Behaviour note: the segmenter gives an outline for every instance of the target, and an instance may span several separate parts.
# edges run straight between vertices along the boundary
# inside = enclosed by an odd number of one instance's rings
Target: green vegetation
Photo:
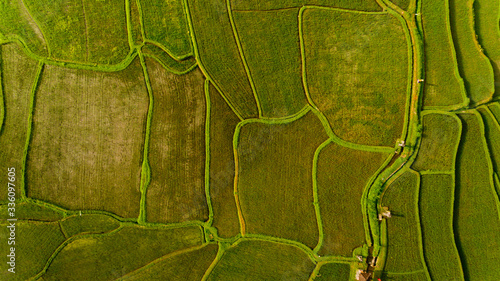
[[[382,276],[382,280],[401,281],[427,281],[429,280],[427,275],[426,272],[422,271],[417,271],[419,272],[401,274],[393,273],[384,273]]]
[[[491,112],[487,107],[483,106],[477,109],[479,113],[480,113],[484,123],[485,129],[485,135],[488,146],[488,148],[492,162],[493,167],[495,172],[500,172],[500,125]]]
[[[191,41],[189,35],[187,20],[183,5],[183,1],[177,0],[137,0],[140,5],[139,7],[142,17],[143,26],[146,40],[151,41],[156,43],[173,57],[177,59],[181,59],[191,55],[192,51]]]
[[[417,171],[433,170],[438,171],[449,171],[454,169],[455,161],[454,161],[461,134],[461,121],[454,115],[446,113],[434,112],[430,112],[422,117],[422,123],[423,129],[422,138],[418,154],[415,161],[412,166]]]
[[[460,254],[466,280],[494,280],[499,273],[496,260],[500,259],[500,221],[497,201],[493,186],[492,169],[486,147],[483,124],[478,113],[464,113],[458,115],[463,123],[463,134],[457,157],[457,171],[455,201],[454,229],[458,250]]]
[[[18,39],[22,41],[30,51],[41,56],[48,56],[48,51],[45,43],[45,39],[43,34],[29,13],[24,4],[23,1],[17,0],[6,0],[1,2],[0,3],[0,39],[3,35],[8,40],[14,40]]]
[[[494,80],[492,67],[488,59],[481,51],[481,47],[477,41],[474,29],[474,21],[473,4],[475,0],[449,0],[450,14],[451,32],[456,50],[458,65],[460,72],[465,83],[465,88],[472,104],[479,104],[491,100],[494,90]]]
[[[423,174],[421,178],[419,208],[422,233],[423,250],[425,259],[431,280],[464,280],[461,262],[454,239],[453,225],[453,209],[455,193],[454,175],[448,174]]]
[[[488,110],[489,108],[491,112],[497,121],[498,122],[500,122],[500,104],[497,102],[493,102],[488,105]]]
[[[204,246],[189,248],[168,254],[152,262],[145,266],[122,277],[116,280],[125,280],[129,281],[138,280],[159,280],[157,281],[170,280],[174,281],[179,280],[201,280],[204,274],[216,256],[218,248],[216,244],[209,244]]]
[[[404,10],[407,10],[410,4],[411,0],[389,0],[393,3],[399,7]]]
[[[351,269],[351,265],[349,264],[337,263],[325,263],[320,267],[319,272],[313,280],[316,281],[323,281],[336,280],[343,281],[352,280],[350,279]]]
[[[83,13],[85,24],[87,39],[87,50],[88,62],[103,64],[117,64],[124,60],[130,51],[127,38],[127,30],[125,1],[100,1],[82,0],[83,6]],[[109,26],[113,28],[102,28]],[[57,49],[62,48],[58,46]]]
[[[253,91],[246,73],[244,63],[241,58],[234,35],[225,0],[216,0],[212,1],[198,0],[190,0],[188,3],[189,14],[188,16],[191,29],[191,36],[193,37],[195,54],[202,70],[205,75],[223,95],[237,115],[241,118],[257,117],[259,114],[258,104],[254,97]]]
[[[338,145],[332,142],[320,151],[317,161],[317,172],[316,176],[319,204],[324,230],[324,242],[318,253],[322,255],[351,256],[354,249],[365,244],[365,229],[363,223],[363,212],[361,203],[364,190],[370,179],[387,158],[388,154],[355,150]]]
[[[234,12],[235,23],[241,42],[243,54],[248,64],[249,74],[255,86],[256,93],[261,107],[263,117],[283,117],[292,115],[302,109],[307,103],[301,79],[301,70],[300,47],[298,40],[298,9],[262,11]]]
[[[92,209],[108,211],[123,217],[138,217],[140,194],[139,189],[145,119],[148,108],[148,98],[140,65],[137,60],[123,71],[114,73],[94,72],[84,70],[64,69],[59,67],[47,65],[44,70],[36,96],[35,111],[33,118],[33,131],[28,154],[27,169],[27,192],[30,197],[53,203],[72,210]]]
[[[421,270],[427,271],[423,257],[418,205],[419,197],[420,177],[418,173],[410,170],[403,173],[388,185],[383,194],[381,200],[382,207],[387,207],[393,217],[387,219],[387,257],[384,271],[391,273],[409,273]]]
[[[304,82],[307,82],[306,90],[311,99],[326,116],[335,134],[343,140],[359,144],[393,146],[402,133],[403,129],[407,95],[408,73],[409,69],[407,40],[404,29],[398,19],[389,14],[377,13],[360,13],[321,8],[307,8],[302,10],[300,27],[302,36]]]
[[[209,132],[209,146],[210,150],[209,165],[210,169],[209,176],[209,184],[210,196],[213,208],[213,226],[217,228],[219,237],[229,237],[236,236],[240,231],[240,226],[238,218],[238,213],[235,201],[234,192],[235,164],[234,153],[232,147],[233,135],[240,120],[233,112],[213,85],[211,83],[208,90],[210,103]]]
[[[171,72],[175,74],[181,75],[191,71],[196,67],[196,61],[193,57],[180,61],[173,59],[169,54],[165,52],[160,48],[155,45],[148,43],[146,43],[141,50],[146,57],[150,57],[154,59],[159,63],[166,69]]]
[[[130,34],[130,40],[132,41],[133,45],[140,45],[144,42],[143,34],[141,17],[137,2],[139,0],[127,0],[126,4],[128,4],[130,8],[130,14],[129,21],[130,26],[129,30]]]
[[[253,241],[243,240],[225,251],[221,258],[208,276],[207,280],[237,280],[241,281],[268,280],[307,280],[314,268],[314,264],[303,251],[293,246],[266,241]]]
[[[0,225],[2,229],[0,233],[0,239],[5,243],[1,243],[0,250],[6,255],[10,254],[10,247],[15,246],[16,264],[16,274],[7,273],[7,266],[2,264],[2,279],[7,280],[5,278],[9,275],[8,280],[16,281],[27,280],[42,271],[51,256],[58,247],[64,242],[65,238],[63,234],[60,230],[58,222],[49,222],[45,223],[39,222],[24,222],[18,221],[16,224],[16,245],[7,245],[9,232],[4,231],[9,223],[3,222]],[[8,259],[4,257],[4,262]]]
[[[16,203],[16,218],[19,220],[47,221],[55,221],[59,220],[63,218],[64,214],[56,211],[47,207],[28,202]],[[0,219],[6,219],[10,218],[8,215],[8,205],[0,205]]]
[[[246,233],[262,234],[299,241],[311,248],[315,247],[318,242],[318,229],[313,201],[312,167],[314,154],[317,147],[328,138],[323,131],[323,126],[313,113],[308,110],[303,110],[297,115],[287,119],[259,120],[247,120],[239,124],[234,139],[234,145],[236,152],[237,169],[235,194],[241,203],[242,216],[246,226]],[[242,234],[245,235],[245,226],[242,226]]]
[[[150,229],[133,226],[127,226],[108,234],[84,236],[72,240],[56,255],[43,275],[43,280],[93,280],[97,275],[102,280],[116,279],[149,263],[163,256],[176,251],[202,244],[202,233],[200,227],[189,227],[173,229]]]
[[[328,6],[352,10],[375,11],[381,11],[381,7],[378,5],[376,0],[304,0],[290,0],[270,1],[248,0],[229,0],[232,4],[234,10],[272,10],[292,8],[299,8],[305,5],[309,5]]]
[[[475,23],[475,30],[477,34],[479,42],[485,54],[489,59],[493,68],[495,83],[495,94],[497,97],[500,93],[500,69],[500,32],[498,24],[500,19],[500,0],[476,0],[473,4],[474,17]]]
[[[16,171],[17,196],[20,196],[20,187],[22,187],[22,175],[24,171],[23,163],[24,159],[24,152],[28,129],[28,117],[30,114],[30,102],[31,90],[37,74],[37,63],[24,55],[18,45],[10,44],[0,46],[0,72],[2,80],[1,89],[3,95],[4,111],[3,125],[1,126],[0,143],[1,150],[0,157],[0,169],[5,172],[10,167],[14,167]],[[0,188],[0,200],[6,200],[8,188]]]
[[[423,101],[424,107],[441,107],[458,108],[467,105],[468,99],[465,92],[464,83],[459,73],[456,59],[456,55],[453,41],[450,29],[449,14],[449,4],[448,0],[441,1],[427,0],[423,0],[421,15],[424,34],[425,61],[424,59],[425,75]]]
[[[61,221],[61,228],[66,237],[70,237],[75,235],[82,234],[94,233],[99,234],[109,232],[119,227],[120,223],[112,217],[106,215],[98,214],[84,214],[82,215],[75,215],[68,217]]]
[[[26,6],[43,33],[49,50],[50,57],[59,60],[86,63],[117,64],[126,58],[129,51],[127,36],[125,1],[114,2],[104,1],[82,1],[72,0],[63,2],[60,0],[47,2],[47,3],[34,0],[24,0]],[[112,26],[112,29],[103,28],[103,26]]]
[[[146,214],[148,222],[179,222],[193,220],[198,220],[202,221],[208,219],[208,209],[204,192],[205,154],[205,115],[204,80],[200,71],[194,71],[182,76],[172,74],[166,71],[160,64],[153,60],[146,60],[149,77],[154,100],[151,129],[149,153],[148,157],[151,170],[151,181],[147,189],[146,206],[147,210]]]

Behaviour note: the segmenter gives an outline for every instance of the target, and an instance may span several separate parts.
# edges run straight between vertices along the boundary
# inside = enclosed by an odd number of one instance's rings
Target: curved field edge
[[[416,50],[421,51],[421,46],[415,47],[415,39],[411,32],[408,22],[411,19],[407,12],[402,12],[403,16],[396,12],[390,9],[384,4],[380,2],[378,3],[385,9],[381,12],[370,12],[347,10],[338,8],[319,6],[308,5],[302,6],[299,12],[299,34],[300,48],[302,67],[302,80],[303,86],[308,102],[319,116],[324,123],[328,133],[338,144],[356,149],[370,151],[382,151],[389,152],[391,148],[384,146],[375,146],[352,143],[339,138],[334,132],[325,114],[320,110],[311,97],[307,80],[306,65],[307,67],[304,37],[304,25],[303,14],[308,9],[314,9],[334,11],[365,15],[383,15],[388,14],[396,18],[401,24],[407,42],[408,56],[408,72],[405,110],[401,138],[403,139],[408,133],[409,127],[409,120],[410,110],[416,110],[416,105],[411,97],[416,84],[417,78],[422,76],[422,73],[416,77],[417,69],[421,69],[417,72],[422,72],[421,61],[416,66],[415,60]],[[394,148],[398,148],[397,143]]]

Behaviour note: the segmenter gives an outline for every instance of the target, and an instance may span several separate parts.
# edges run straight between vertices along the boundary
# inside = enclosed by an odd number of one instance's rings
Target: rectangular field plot
[[[456,116],[438,113],[431,113],[423,116],[422,119],[423,130],[422,134],[422,138],[417,157],[412,166],[414,170],[421,171],[426,170],[449,171],[454,170],[456,152],[460,140],[461,132],[461,122]]]
[[[47,56],[48,54],[45,39],[41,31],[36,24],[21,0],[8,0],[6,1],[2,1],[0,8],[0,34],[4,35],[7,38],[12,38],[19,37],[26,45],[30,51],[41,56]]]
[[[24,3],[44,34],[46,42],[52,58],[65,61],[115,64],[124,59],[129,51],[127,36],[125,5],[125,1],[95,1],[87,0],[51,1],[47,2],[32,0],[26,0]],[[112,25],[112,29],[102,27]]]
[[[139,281],[146,280],[152,281],[177,280],[202,280],[203,275],[215,258],[218,250],[217,244],[210,244],[200,247],[195,247],[173,253],[160,258],[116,280],[125,281],[133,281],[135,280]]]
[[[27,196],[50,202],[72,210],[92,209],[108,211],[123,217],[138,217],[140,197],[139,189],[145,127],[149,101],[140,64],[137,59],[127,68],[121,72],[107,73],[62,68],[51,66],[45,66],[35,100],[35,112],[33,118],[33,128],[27,164]]]
[[[350,280],[351,265],[349,264],[333,263],[328,263],[323,265],[322,265],[319,271],[319,272],[314,279],[314,281],[329,281],[331,280],[346,281]]]
[[[83,236],[68,243],[57,255],[43,275],[43,280],[93,280],[97,275],[102,280],[114,280],[142,267],[153,261],[173,252],[202,244],[202,230],[198,227],[188,227],[173,229],[150,229],[134,226],[127,226],[110,234],[87,236]]]
[[[423,27],[425,56],[424,60],[425,74],[423,101],[424,107],[433,106],[458,106],[463,105],[466,95],[463,81],[458,71],[454,44],[451,36],[449,16],[449,5],[448,0],[437,1],[433,0],[422,0],[421,14]]]
[[[253,81],[260,104],[263,117],[282,117],[294,114],[301,110],[307,103],[306,97],[301,78],[301,66],[298,27],[298,16],[299,8],[289,10],[250,12],[234,12],[234,17],[243,52],[249,67],[250,75]]]
[[[494,83],[493,70],[489,60],[480,50],[480,47],[477,41],[474,29],[474,19],[473,4],[475,0],[449,0],[450,12],[451,33],[455,44],[458,66],[465,83],[465,88],[472,104],[476,104],[490,100],[494,91]]]
[[[182,58],[192,53],[192,49],[187,20],[183,5],[183,1],[173,0],[138,0],[141,8],[144,27],[144,32],[147,40],[154,41],[164,48],[166,48],[175,58]]]
[[[481,46],[484,50],[485,55],[489,58],[493,68],[495,83],[495,96],[500,96],[500,31],[498,25],[500,13],[500,0],[476,0],[473,4],[475,30],[478,37],[478,40]]]
[[[89,62],[105,64],[117,64],[125,58],[129,51],[127,28],[127,19],[125,7],[125,1],[104,1],[82,0],[86,26],[88,57]]]
[[[354,249],[361,246],[365,243],[365,229],[363,225],[363,213],[361,204],[363,191],[371,178],[389,155],[381,153],[375,153],[351,149],[331,143],[320,151],[317,166],[317,185],[320,211],[324,229],[324,241],[323,246],[318,253],[322,255],[337,255],[351,257]]]
[[[311,99],[325,115],[336,135],[346,141],[367,145],[393,146],[402,133],[407,96],[408,74],[408,48],[404,29],[398,19],[388,14],[365,14],[327,9],[311,8],[303,10],[302,19],[302,27],[305,78]]]
[[[305,5],[312,5],[334,7],[352,10],[371,11],[380,11],[383,9],[377,4],[376,0],[289,0],[271,1],[249,0],[231,0],[233,10],[275,10],[291,8],[299,8]]]
[[[430,276],[432,280],[464,280],[460,257],[456,247],[452,225],[453,223],[453,208],[455,195],[454,176],[447,174],[423,174],[421,180],[419,206],[420,219],[424,256]]]
[[[147,66],[154,98],[149,151],[149,161],[151,169],[151,181],[147,191],[146,203],[147,209],[147,221],[154,222],[179,222],[191,220],[208,220],[208,209],[205,196],[204,185],[205,161],[205,123],[206,107],[203,76],[198,69],[188,74],[179,76],[168,72],[158,63],[153,60],[147,60]]]
[[[387,207],[391,213],[392,217],[387,219],[387,259],[385,264],[384,271],[390,273],[409,273],[421,270],[425,270],[425,264],[421,253],[422,249],[418,208],[420,179],[419,174],[410,170],[402,174],[388,185],[382,196],[381,203],[382,207]]]
[[[322,134],[323,128],[321,123],[312,112],[308,112],[306,115],[295,121],[281,124],[266,124],[258,121],[242,125],[237,142],[237,192],[241,205],[242,213],[247,233],[262,234],[299,241],[311,248],[315,247],[318,241],[318,229],[313,201],[313,194],[312,171],[314,154],[317,147],[327,139],[326,133]]]
[[[222,257],[210,274],[207,279],[208,281],[229,280],[247,281],[262,280],[307,280],[314,269],[314,265],[305,252],[293,246],[265,241],[243,241],[225,251]]]
[[[494,280],[500,273],[500,268],[496,266],[496,261],[500,259],[500,224],[498,200],[494,191],[490,165],[487,160],[488,155],[484,138],[484,131],[479,114],[466,113],[458,115],[463,124],[463,132],[462,139],[457,156],[457,171],[454,216],[454,229],[458,250],[460,254],[466,280]]]
[[[3,102],[3,111],[4,117],[1,125],[0,144],[0,170],[7,172],[7,168],[14,167],[16,171],[16,189],[17,199],[20,199],[20,191],[22,186],[23,163],[30,110],[30,95],[37,73],[37,62],[26,57],[18,45],[10,44],[0,46],[0,84]],[[0,200],[7,200],[8,187],[0,188]]]
[[[238,48],[233,32],[226,5],[226,0],[215,0],[211,1],[201,0],[189,0],[188,6],[194,34],[192,34],[196,45],[199,63],[209,77],[219,89],[239,115],[245,118],[258,116],[258,109]]]
[[[16,281],[28,280],[32,277],[41,272],[51,256],[56,250],[66,239],[60,230],[58,222],[24,222],[18,221],[16,224],[16,232],[15,245],[8,245],[7,241],[10,233],[7,227],[8,223],[4,222],[0,224],[1,229],[0,238],[5,242],[1,243],[0,250],[5,256],[10,254],[10,248],[15,246],[15,275],[7,271],[10,266],[6,264],[8,257],[3,258],[5,262],[2,265],[2,274],[0,274],[0,279]]]
[[[213,222],[213,226],[218,229],[218,235],[225,238],[235,236],[240,232],[237,208],[234,195],[235,161],[233,147],[233,138],[236,127],[240,121],[211,83],[209,88],[210,106],[209,142],[210,152],[210,173],[209,184],[211,201],[214,215]]]

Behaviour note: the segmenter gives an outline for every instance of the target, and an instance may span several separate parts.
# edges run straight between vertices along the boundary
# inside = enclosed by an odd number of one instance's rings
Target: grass
[[[246,59],[251,77],[253,81],[261,108],[263,117],[284,117],[299,112],[307,103],[305,93],[302,85],[301,76],[300,46],[298,40],[298,8],[283,10],[238,12],[234,12],[234,20],[239,37],[241,41],[242,51]],[[256,17],[260,21],[255,21]]]
[[[387,259],[385,264],[384,271],[390,273],[407,273],[422,270],[426,270],[426,266],[423,257],[418,205],[419,199],[420,177],[418,173],[410,170],[403,173],[388,185],[383,194],[381,200],[381,206],[388,208],[393,216],[387,220]]]
[[[461,121],[454,115],[448,114],[444,114],[437,112],[432,112],[422,117],[422,127],[423,125],[422,139],[416,159],[412,166],[414,170],[421,171],[431,170],[434,171],[449,171],[454,169],[455,161],[454,161],[458,144],[460,140],[461,132]]]
[[[328,6],[339,8],[354,10],[373,11],[380,11],[383,9],[378,5],[376,0],[342,0],[338,1],[322,0],[286,0],[274,1],[244,0],[231,0],[232,5],[234,10],[274,10],[292,8],[299,8],[305,5],[309,5]]]
[[[318,281],[328,281],[333,279],[341,281],[345,281],[350,280],[351,266],[350,264],[338,263],[326,263],[320,267],[319,272],[316,278],[315,278],[311,280]]]
[[[257,117],[259,113],[258,107],[239,52],[237,44],[235,39],[226,5],[219,1],[215,1],[193,0],[188,2],[189,15],[188,16],[196,57],[205,76],[211,80],[216,88],[220,91],[238,116],[244,118]]]
[[[455,193],[454,175],[446,174],[424,174],[421,178],[419,209],[422,234],[424,257],[432,280],[464,280],[461,262],[454,239],[453,225],[453,209]]]
[[[476,0],[473,4],[474,17],[475,23],[475,31],[478,37],[478,40],[486,56],[488,57],[493,68],[495,83],[495,96],[499,96],[500,90],[500,31],[498,25],[500,18],[500,1],[496,0]]]
[[[126,226],[116,231],[102,235],[90,235],[78,237],[70,241],[58,253],[42,276],[43,280],[91,280],[98,276],[102,280],[116,279],[149,263],[167,254],[180,250],[202,244],[202,233],[200,227],[189,227],[173,229],[150,229],[134,226]]]
[[[147,213],[147,221],[166,223],[208,219],[208,209],[204,192],[205,154],[205,114],[204,79],[201,71],[194,71],[188,74],[180,76],[169,73],[158,63],[152,59],[146,61],[154,99],[149,152],[149,159],[151,170],[151,181],[147,191],[146,203]]]
[[[7,38],[12,39],[18,38],[22,40],[31,51],[41,56],[48,56],[48,51],[43,33],[41,31],[27,10],[26,7],[21,0],[7,0],[0,3],[0,34]]]
[[[102,1],[82,0],[85,18],[87,39],[88,57],[88,62],[103,64],[117,64],[126,58],[130,50],[128,43],[127,32],[125,1]],[[107,26],[113,28],[102,28]]]
[[[88,50],[87,33],[85,17],[81,0],[71,0],[63,2],[62,0],[47,2],[49,3],[33,0],[23,0],[26,6],[28,11],[43,33],[45,38],[46,43],[51,58],[77,62],[86,62],[88,59]]]
[[[500,125],[491,112],[487,107],[483,106],[477,109],[481,116],[483,120],[485,129],[485,138],[488,145],[488,148],[492,162],[493,168],[497,173],[500,172]]]
[[[213,224],[218,230],[218,235],[225,238],[235,236],[240,232],[237,209],[234,196],[235,161],[232,146],[233,136],[237,125],[240,121],[219,93],[211,83],[209,89],[210,109],[209,140],[210,156],[209,187],[214,216],[213,219]]]
[[[424,271],[406,274],[405,274],[383,273],[382,278],[382,280],[401,281],[427,281],[429,280],[425,272]]]
[[[196,60],[192,57],[181,61],[177,61],[159,47],[150,43],[146,43],[141,49],[141,50],[146,56],[154,59],[164,67],[164,68],[173,73],[179,75],[185,74],[193,70],[196,66]]]
[[[93,233],[99,234],[109,232],[113,230],[118,228],[120,226],[120,222],[109,216],[100,214],[85,214],[81,215],[75,215],[68,217],[61,221],[61,228],[64,234],[68,237],[74,236],[75,235]]]
[[[461,0],[449,0],[450,12],[451,33],[454,41],[459,69],[465,83],[465,88],[472,104],[479,104],[491,100],[494,90],[494,80],[492,67],[487,57],[481,52],[481,48],[477,41],[474,29],[474,23],[473,2],[476,0],[459,1]]]
[[[342,140],[364,145],[393,146],[402,133],[405,113],[409,67],[407,40],[404,29],[398,19],[389,14],[349,12],[323,8],[306,8],[301,15],[302,23],[304,66],[304,80],[311,99],[326,116],[335,134]]]
[[[146,40],[150,40],[157,43],[172,56],[177,59],[182,59],[192,54],[192,49],[187,20],[182,1],[174,0],[138,0],[140,4],[140,10],[141,12]]]
[[[130,281],[137,280],[159,280],[202,280],[203,275],[217,255],[217,244],[210,244],[199,247],[195,247],[165,255],[143,267],[124,276],[117,280],[126,280]]]
[[[44,70],[37,94],[33,119],[33,132],[28,154],[27,169],[27,193],[31,197],[53,203],[62,207],[75,210],[90,209],[108,211],[123,217],[138,217],[139,211],[140,193],[139,189],[144,131],[148,106],[148,97],[140,65],[137,60],[123,71],[113,73],[95,72],[83,70],[65,69],[54,66],[47,66]]]
[[[125,1],[114,2],[81,0],[62,1],[60,0],[47,3],[31,0],[24,0],[26,6],[43,33],[50,53],[50,57],[58,60],[74,62],[102,64],[118,64],[127,57],[130,50],[128,45],[126,20]],[[104,26],[113,26],[112,29],[101,28]]]
[[[404,10],[407,10],[410,4],[411,0],[390,0],[392,3],[396,4],[396,5]]]
[[[500,104],[497,102],[493,102],[488,105],[488,107],[495,118],[499,123],[500,121]]]
[[[498,274],[496,262],[500,257],[500,222],[498,206],[493,185],[492,170],[491,163],[488,157],[484,137],[484,130],[481,118],[478,113],[464,113],[458,115],[463,124],[463,135],[458,153],[454,215],[454,226],[455,238],[461,258],[465,280],[494,280]]]
[[[20,199],[20,193],[22,186],[22,175],[24,171],[23,163],[24,151],[28,128],[28,117],[30,113],[30,100],[31,92],[37,73],[37,62],[26,57],[19,46],[14,44],[0,45],[1,55],[0,66],[2,94],[3,94],[4,110],[5,117],[0,136],[0,145],[2,152],[0,155],[0,168],[4,171],[11,167],[16,168],[16,186],[17,198]],[[0,200],[7,200],[7,187],[0,190]]]
[[[239,280],[243,281],[248,280],[306,280],[314,269],[314,264],[305,253],[295,247],[288,245],[266,241],[242,241],[224,252],[221,259],[217,264],[206,280]]]
[[[275,121],[251,120],[240,124],[235,134],[235,143],[237,167],[235,194],[241,203],[242,217],[245,222],[247,233],[262,234],[299,241],[311,248],[316,247],[319,236],[313,200],[312,166],[315,150],[321,143],[327,139],[326,133],[322,134],[323,128],[321,123],[312,112],[301,111],[303,113],[288,119]],[[245,229],[243,225],[241,234],[245,235]]]
[[[130,4],[130,26],[131,38],[134,45],[140,45],[144,42],[142,26],[141,20],[141,16],[137,2],[139,0],[127,0]]]
[[[424,107],[460,107],[466,105],[467,98],[463,81],[459,74],[454,45],[450,29],[449,6],[448,0],[440,1],[424,0],[422,3],[422,9],[421,13],[424,36],[425,59],[424,60],[425,74],[423,102]]]
[[[5,280],[11,280],[15,281],[19,280],[27,280],[40,272],[45,267],[46,263],[58,246],[64,242],[65,238],[59,227],[58,222],[48,222],[44,223],[38,222],[24,222],[18,221],[16,224],[16,245],[8,245],[7,241],[9,233],[6,229],[7,223],[3,222],[0,225],[5,231],[0,232],[0,239],[6,242],[0,246],[0,250],[6,255],[10,254],[10,247],[15,247],[16,263],[15,275],[7,271],[8,265],[3,264],[1,278]],[[7,256],[3,260],[7,263]]]
[[[17,219],[20,220],[46,221],[57,221],[63,218],[64,214],[51,209],[45,206],[32,203],[28,202],[20,202],[22,203],[17,202],[15,208],[16,208],[15,213]],[[0,205],[0,219],[6,220],[6,219],[10,218],[8,214],[8,205]]]
[[[329,143],[319,154],[316,177],[320,210],[324,229],[324,239],[323,246],[319,250],[318,254],[322,256],[327,255],[346,256],[351,257],[354,249],[365,244],[365,229],[363,223],[363,213],[361,204],[363,192],[370,179],[387,158],[387,154],[361,151],[340,146],[334,143]]]

